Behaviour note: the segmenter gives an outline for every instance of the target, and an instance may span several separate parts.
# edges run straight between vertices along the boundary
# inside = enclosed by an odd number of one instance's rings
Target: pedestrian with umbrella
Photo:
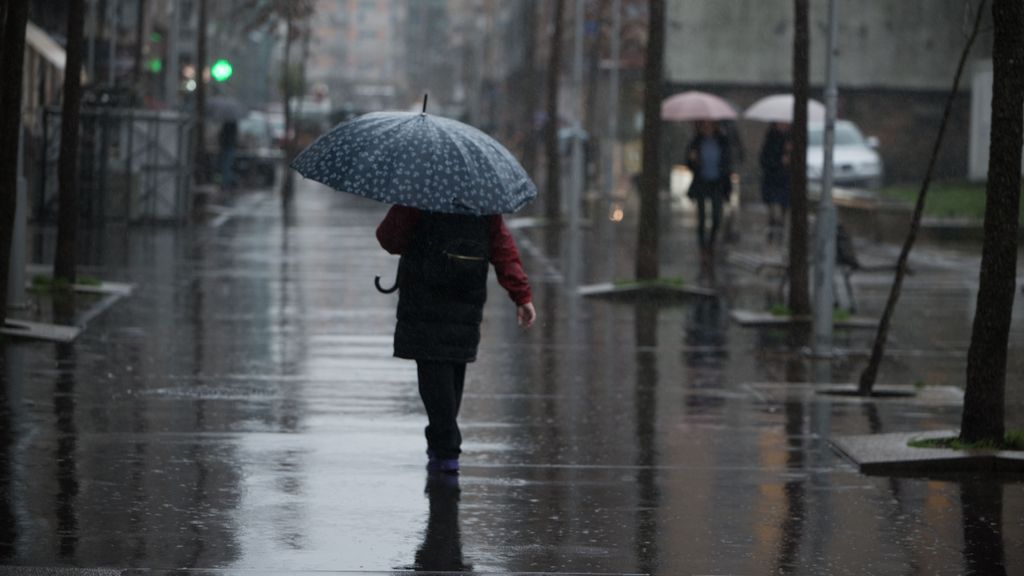
[[[762,199],[768,209],[769,221],[768,244],[782,239],[785,221],[789,206],[790,186],[790,171],[789,166],[792,144],[790,128],[793,118],[794,97],[790,94],[775,94],[760,99],[749,107],[744,114],[744,118],[769,123],[762,146],[759,159],[762,172]],[[809,100],[807,108],[809,121],[820,122],[824,120],[824,105],[814,100]]]
[[[218,156],[220,171],[220,185],[223,190],[232,190],[235,186],[234,163],[238,145],[238,122],[247,116],[249,112],[247,107],[236,98],[224,95],[212,95],[205,102],[205,116],[208,121],[214,121],[222,123],[218,132]]]
[[[300,174],[336,189],[393,204],[377,229],[377,239],[387,252],[401,255],[395,288],[377,288],[383,292],[399,291],[394,347],[394,356],[417,361],[418,389],[429,419],[425,431],[429,472],[458,473],[462,439],[457,420],[463,392],[467,364],[476,360],[489,267],[494,266],[497,279],[517,308],[518,325],[528,329],[536,319],[530,286],[514,241],[501,215],[514,212],[536,196],[536,187],[510,152],[486,134],[461,122],[427,114],[425,97],[422,112],[387,112],[367,114],[338,125],[299,154],[291,164]]]

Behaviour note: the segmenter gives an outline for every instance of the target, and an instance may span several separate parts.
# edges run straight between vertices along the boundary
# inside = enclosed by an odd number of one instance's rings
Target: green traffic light
[[[156,74],[161,72],[163,64],[161,58],[151,58],[148,63],[148,67],[150,72]]]
[[[225,59],[218,59],[212,66],[210,70],[211,77],[218,82],[223,82],[230,78],[233,72],[233,68],[229,61]]]

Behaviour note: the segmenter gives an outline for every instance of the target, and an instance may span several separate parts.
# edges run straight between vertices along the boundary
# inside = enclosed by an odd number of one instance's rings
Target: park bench
[[[891,271],[896,271],[896,264],[864,265],[858,256],[852,238],[843,226],[839,224],[837,228],[836,249],[836,271],[842,276],[848,304],[848,308],[851,313],[856,311],[857,307],[851,280],[852,275],[856,273]],[[741,254],[730,254],[730,262],[751,270],[755,274],[760,275],[766,272],[775,272],[779,277],[779,284],[778,289],[780,296],[784,295],[789,281],[788,273],[789,269],[788,261],[783,258],[771,259]],[[814,254],[813,246],[809,246],[808,254]]]

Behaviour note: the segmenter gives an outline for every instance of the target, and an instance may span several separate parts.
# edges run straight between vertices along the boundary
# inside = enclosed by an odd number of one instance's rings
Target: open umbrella
[[[236,121],[246,117],[249,111],[247,107],[235,97],[222,95],[212,95],[207,98],[204,105],[205,117],[210,120],[219,121]]]
[[[319,138],[297,156],[290,165],[302,175],[339,190],[391,204],[397,204],[435,212],[460,214],[483,215],[515,212],[536,196],[536,187],[511,153],[495,140],[478,129],[457,121],[427,114],[425,98],[422,112],[388,112],[370,113],[342,123]]]
[[[725,100],[708,93],[697,91],[689,91],[676,94],[662,101],[661,114],[662,119],[679,121],[694,120],[719,120],[734,119],[738,116],[735,111]]]
[[[793,119],[794,98],[792,94],[778,94],[765,97],[759,100],[746,109],[743,116],[748,119],[769,122],[779,122],[792,123]],[[825,122],[825,108],[823,104],[813,99],[808,99],[808,122]]]

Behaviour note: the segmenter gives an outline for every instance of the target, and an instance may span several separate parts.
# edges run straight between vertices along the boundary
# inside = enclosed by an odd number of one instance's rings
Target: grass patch
[[[52,276],[46,275],[37,275],[32,278],[32,289],[42,292],[65,292],[73,290],[73,285],[63,278],[59,278],[55,280]],[[99,286],[103,284],[99,279],[89,276],[79,275],[76,279],[75,285],[95,286]]]
[[[613,282],[616,288],[642,287],[647,286],[659,286],[664,287],[679,288],[683,287],[684,283],[682,277],[661,277],[649,280],[621,280]]]
[[[1024,450],[1024,430],[1014,430],[1006,433],[1003,442],[986,441],[969,443],[961,441],[958,437],[949,437],[915,440],[909,441],[907,446],[915,448],[942,448],[958,450],[1013,450],[1020,451]]]
[[[980,222],[984,220],[985,200],[985,183],[959,182],[932,182],[929,188],[924,210],[925,216],[944,218],[964,218]],[[883,198],[914,205],[920,188],[919,184],[884,187],[877,192]],[[1024,224],[1024,204],[1022,204],[1019,219]]]

